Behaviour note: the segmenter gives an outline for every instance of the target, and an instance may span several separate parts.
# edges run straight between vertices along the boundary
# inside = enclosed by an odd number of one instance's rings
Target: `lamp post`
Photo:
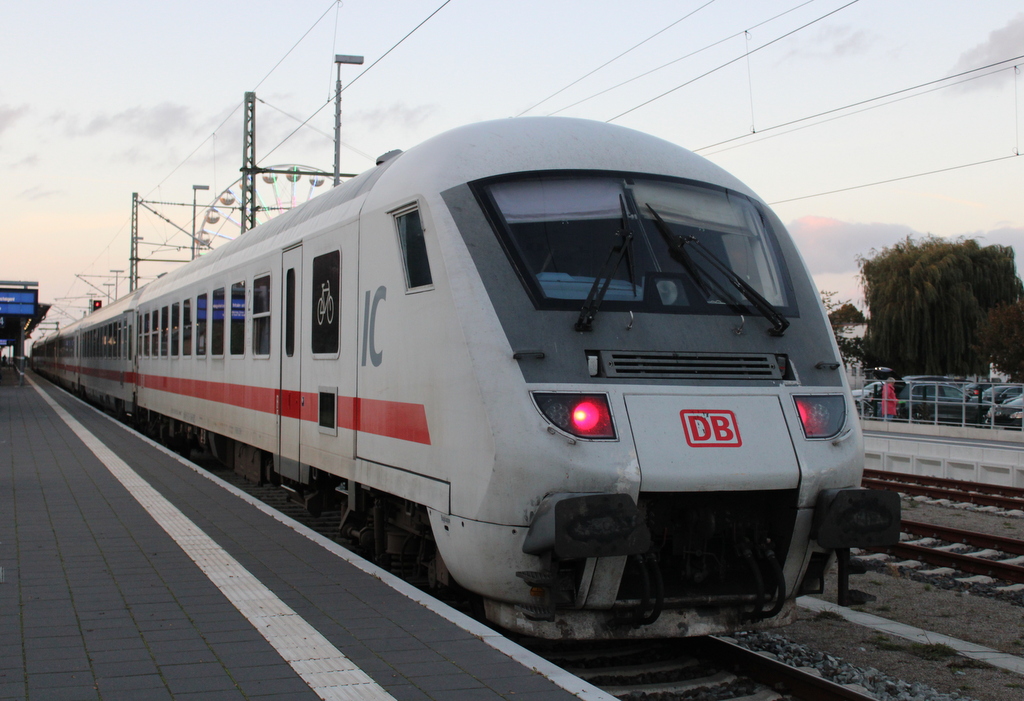
[[[195,260],[196,256],[196,219],[197,195],[197,191],[201,190],[205,191],[210,189],[208,185],[193,185],[193,207],[192,230],[191,253],[191,260]]]
[[[341,73],[341,64],[362,65],[364,61],[364,56],[346,55],[335,55],[335,63],[337,67],[336,93],[335,100],[336,104],[335,115],[335,145],[334,178],[333,186],[336,187],[340,184],[340,158],[341,142],[340,138],[341,126],[341,94],[342,90]]]
[[[118,290],[118,275],[124,272],[124,270],[110,270],[110,272],[115,274],[115,281],[114,285],[115,289],[115,299],[119,299]]]

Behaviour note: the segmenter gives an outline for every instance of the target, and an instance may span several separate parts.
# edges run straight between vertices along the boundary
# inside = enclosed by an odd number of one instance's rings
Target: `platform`
[[[7,369],[0,392],[0,699],[266,699],[529,700],[607,699],[611,697],[257,501],[33,375],[20,387]]]

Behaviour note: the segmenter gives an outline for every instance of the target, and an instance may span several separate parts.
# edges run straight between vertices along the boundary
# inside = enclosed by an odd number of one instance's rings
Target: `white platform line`
[[[104,444],[42,390],[32,379],[28,378],[30,383],[56,413],[223,593],[322,700],[329,701],[355,700],[385,701],[394,699],[307,622],[289,607],[136,473]]]

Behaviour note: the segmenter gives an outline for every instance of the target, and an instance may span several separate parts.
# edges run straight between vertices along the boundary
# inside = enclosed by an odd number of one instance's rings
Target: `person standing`
[[[898,404],[894,384],[894,379],[890,377],[884,382],[882,390],[882,413],[884,421],[891,421],[896,417]]]

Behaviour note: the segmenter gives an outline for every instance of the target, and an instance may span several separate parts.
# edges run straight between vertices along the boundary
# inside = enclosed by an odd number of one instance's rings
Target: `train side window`
[[[285,290],[285,352],[288,357],[293,357],[294,353],[295,341],[295,269],[291,268],[286,271]]]
[[[225,291],[224,287],[213,290],[212,301],[211,344],[211,355],[216,356],[224,356],[224,311]]]
[[[143,339],[142,349],[142,354],[145,358],[150,356],[150,313],[146,312],[143,316],[142,333]]]
[[[192,352],[192,315],[191,298],[183,300],[182,305],[182,356],[191,356]]]
[[[337,387],[324,387],[322,386],[318,388],[318,422],[319,432],[331,435],[337,435]]]
[[[271,309],[270,305],[271,293],[271,279],[269,275],[265,275],[254,280],[253,287],[252,328],[252,343],[254,356],[269,356],[271,351]]]
[[[407,290],[432,285],[432,279],[420,215],[418,208],[397,213],[394,215],[403,255],[403,261],[406,277]]]
[[[245,281],[231,284],[230,336],[230,355],[245,355],[245,314],[246,310]]]
[[[170,328],[171,350],[170,355],[173,357],[179,357],[180,325],[180,303],[173,303],[171,306],[171,330]]]
[[[159,320],[160,314],[159,309],[154,309],[152,313],[151,340],[151,351],[153,357],[159,357]]]
[[[126,326],[125,345],[124,352],[125,350],[125,358],[129,360],[133,359],[133,354],[132,349],[135,342],[134,329],[132,323],[129,321]]]
[[[313,355],[322,354],[336,355],[339,351],[340,307],[340,251],[333,251],[313,258],[312,273],[311,347]]]
[[[205,357],[207,350],[207,306],[208,298],[206,293],[198,296],[196,302],[196,355]]]
[[[168,347],[170,324],[169,307],[163,306],[160,313],[161,325],[159,330],[160,340],[160,353],[161,357],[166,357],[168,354]]]

